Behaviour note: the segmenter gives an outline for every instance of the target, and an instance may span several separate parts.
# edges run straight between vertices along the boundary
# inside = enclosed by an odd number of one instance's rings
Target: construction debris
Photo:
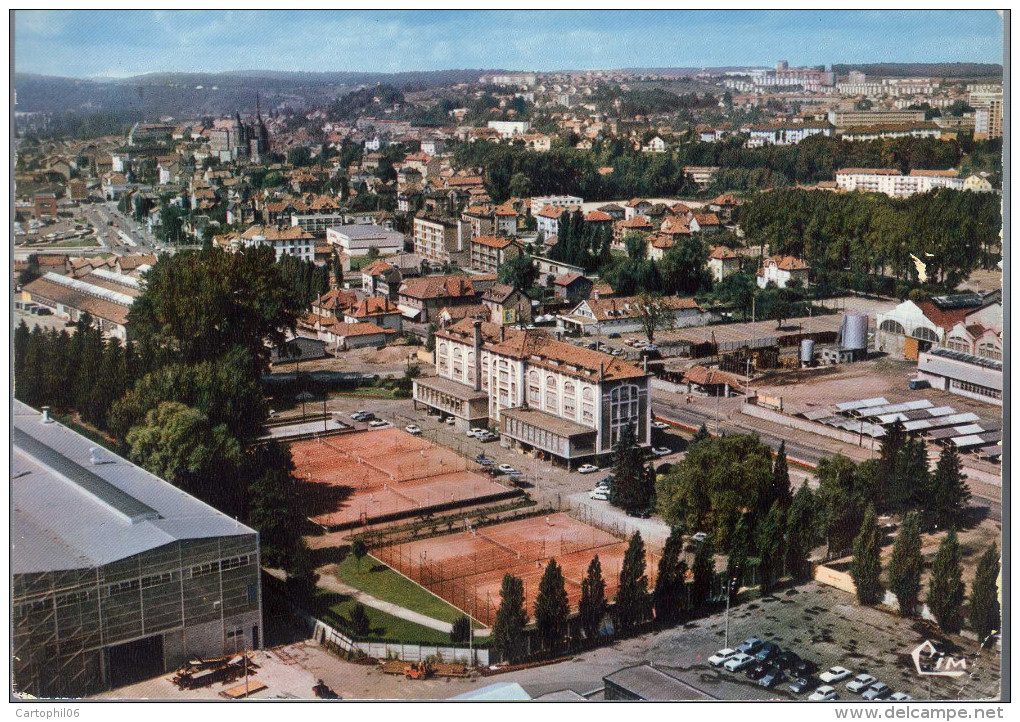
[[[206,659],[198,658],[190,661],[178,669],[171,681],[181,690],[187,690],[205,687],[218,682],[229,682],[251,673],[259,667],[253,663],[251,653],[211,658]]]

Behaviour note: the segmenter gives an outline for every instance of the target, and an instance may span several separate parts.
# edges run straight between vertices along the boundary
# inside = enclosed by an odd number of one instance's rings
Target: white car
[[[456,421],[455,419],[456,418],[451,416],[446,419],[445,419],[444,423],[448,425],[454,425]]]
[[[858,675],[846,685],[847,690],[860,695],[878,680],[876,678],[868,674],[863,673]]]
[[[886,699],[889,701],[909,701],[914,700],[912,696],[906,693],[902,692],[895,692]]]
[[[726,648],[721,650],[720,650],[708,658],[708,664],[714,667],[720,667],[731,658],[738,654],[735,649]]]
[[[369,426],[373,428],[377,428],[387,426],[389,425],[389,422],[381,419],[376,419],[369,422]]]
[[[654,421],[651,425],[654,429],[665,430],[670,428],[670,425],[664,422],[660,421]]]
[[[405,431],[410,434],[415,435],[419,435],[422,433],[422,429],[418,425],[414,424],[410,424],[405,427]]]
[[[578,472],[582,474],[594,473],[600,470],[597,466],[590,464],[584,464],[578,468]]]
[[[750,655],[743,653],[737,653],[724,662],[723,666],[725,670],[732,672],[740,671],[755,662],[755,658]]]
[[[608,501],[609,499],[609,489],[596,488],[590,492],[589,496],[591,500]]]
[[[652,454],[657,457],[665,456],[673,453],[672,449],[665,447],[656,447],[651,450]]]
[[[488,429],[473,427],[466,432],[467,437],[479,437],[488,431],[486,430]]]
[[[890,696],[892,692],[891,688],[885,683],[876,681],[867,689],[862,694],[863,699],[871,701],[880,700]]]
[[[819,679],[826,684],[833,684],[849,678],[854,675],[851,671],[845,668],[838,666],[834,666],[819,675]]]
[[[359,416],[366,416],[369,412],[365,410],[357,410],[350,415],[351,418],[357,420]]]
[[[830,701],[839,699],[835,689],[831,686],[821,686],[814,691],[808,698],[809,700],[816,701]]]
[[[498,465],[497,469],[502,473],[507,474],[519,474],[520,472],[510,465],[505,463]]]

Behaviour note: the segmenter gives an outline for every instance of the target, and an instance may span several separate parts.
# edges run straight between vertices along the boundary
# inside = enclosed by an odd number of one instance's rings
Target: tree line
[[[609,622],[614,633],[627,636],[652,620],[661,627],[672,626],[689,618],[708,604],[715,568],[710,545],[699,545],[692,563],[692,580],[687,582],[688,568],[683,556],[683,535],[675,529],[667,539],[658,563],[655,585],[651,587],[648,575],[645,545],[639,531],[630,537],[619,574],[617,592],[611,604],[606,592],[607,586],[598,554],[592,558],[582,582],[576,624],[585,641],[589,643],[610,632]],[[535,633],[542,653],[555,656],[567,647],[571,612],[562,568],[555,559],[550,559],[541,578],[533,606]],[[492,646],[499,658],[514,663],[524,659],[528,654],[525,630],[531,619],[525,603],[525,592],[523,579],[507,573],[502,580],[499,604],[493,625]]]
[[[747,237],[758,243],[768,243],[772,253],[804,258],[812,268],[812,276],[819,285],[852,287],[862,291],[878,291],[879,275],[901,282],[903,288],[921,283],[912,255],[924,261],[930,286],[952,290],[978,266],[996,263],[1001,225],[1001,200],[997,195],[944,189],[896,200],[881,194],[850,193],[844,194],[796,189],[778,189],[752,197],[741,209],[740,222]]]
[[[913,137],[850,141],[818,134],[795,145],[744,148],[745,136],[739,134],[710,144],[691,139],[679,143],[665,153],[644,153],[635,149],[629,139],[597,139],[590,150],[556,146],[547,152],[530,151],[521,144],[481,142],[458,144],[454,149],[454,161],[459,168],[484,168],[487,190],[494,201],[501,202],[525,189],[532,195],[575,194],[589,200],[694,195],[701,191],[683,171],[685,166],[717,166],[721,169],[716,183],[707,190],[713,194],[728,190],[752,190],[762,187],[833,181],[837,169],[849,167],[892,167],[904,172],[916,169],[944,169],[958,166],[964,153],[959,142]],[[978,142],[973,149],[980,151],[986,146]],[[513,188],[510,181],[520,176]]]

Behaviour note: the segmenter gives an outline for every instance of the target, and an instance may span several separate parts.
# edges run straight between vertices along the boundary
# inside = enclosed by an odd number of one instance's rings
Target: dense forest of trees
[[[741,225],[749,242],[770,244],[772,253],[787,254],[804,258],[812,267],[813,279],[822,286],[848,286],[864,291],[877,290],[878,275],[912,283],[919,281],[911,253],[926,262],[929,283],[951,290],[980,265],[991,266],[998,258],[1001,200],[998,195],[946,190],[893,199],[880,194],[843,194],[795,189],[779,189],[753,197],[741,210]]]
[[[667,153],[640,153],[627,140],[598,141],[590,151],[556,145],[550,152],[531,152],[521,145],[480,142],[457,145],[454,160],[459,167],[483,167],[486,171],[487,190],[498,203],[511,195],[510,182],[516,173],[528,178],[532,194],[571,193],[593,200],[697,194],[698,188],[682,173],[685,166],[719,166],[722,170],[708,193],[833,180],[836,169],[847,167],[892,167],[908,173],[911,169],[943,169],[958,166],[965,151],[980,151],[998,142],[974,144],[913,137],[865,141],[849,141],[818,135],[792,146],[743,147],[744,137],[739,135],[714,143],[686,142]],[[599,168],[614,168],[612,173],[599,173]]]

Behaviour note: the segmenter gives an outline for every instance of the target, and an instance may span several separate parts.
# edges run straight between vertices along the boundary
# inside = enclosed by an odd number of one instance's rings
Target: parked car
[[[764,642],[757,638],[748,638],[736,647],[737,651],[746,654],[751,655],[756,654],[758,650],[760,650]]]
[[[877,681],[875,677],[865,673],[863,673],[858,675],[846,685],[847,690],[856,694],[860,694],[873,685]]]
[[[817,685],[817,680],[807,677],[799,677],[794,680],[788,685],[788,689],[795,694],[801,694],[813,688]]]
[[[778,655],[775,661],[780,668],[785,670],[794,671],[801,660],[797,654],[791,651],[787,650]]]
[[[582,474],[594,473],[599,471],[599,467],[591,464],[584,464],[578,468],[578,472]]]
[[[389,425],[389,422],[381,419],[375,419],[369,422],[369,426],[375,428],[383,427]]]
[[[771,663],[782,651],[779,646],[771,642],[763,642],[762,646],[754,655],[759,662],[767,663]]]
[[[834,666],[819,675],[819,679],[824,683],[829,684],[833,684],[849,678],[853,676],[853,673],[849,670],[840,666]]]
[[[708,665],[715,667],[720,667],[728,660],[738,654],[736,650],[729,648],[725,648],[718,651],[707,659]]]
[[[476,437],[480,441],[484,443],[488,443],[497,440],[499,437],[499,435],[490,431],[486,431]]]
[[[645,519],[650,518],[651,514],[651,510],[647,508],[643,509],[627,509],[626,512],[627,515],[632,517]]]
[[[884,699],[892,694],[891,688],[886,684],[882,682],[876,682],[863,692],[862,697],[863,699],[871,701],[880,700]]]
[[[749,666],[754,662],[754,658],[747,654],[739,652],[733,656],[723,664],[724,669],[731,672],[736,672],[744,669]]]
[[[469,437],[479,437],[483,434],[488,432],[488,430],[483,428],[472,427],[465,433]]]
[[[415,424],[410,424],[405,427],[405,431],[410,434],[415,435],[419,435],[423,432],[421,428]]]
[[[356,421],[365,421],[374,418],[374,414],[368,411],[364,410],[358,410],[350,415],[351,418]]]
[[[513,475],[522,473],[517,470],[510,464],[502,463],[504,464],[499,464],[497,468],[501,473]]]
[[[616,332],[612,332],[608,334],[607,333],[607,338],[612,339],[618,339],[620,338],[620,334]]]
[[[665,456],[673,453],[672,449],[665,447],[656,447],[651,450],[652,454],[657,457]]]
[[[488,457],[483,454],[478,454],[473,460],[477,463],[483,466],[491,466],[495,465],[495,460]]]
[[[455,417],[452,416],[445,418],[444,423],[448,425],[453,425],[457,422],[456,421]]]
[[[785,681],[786,677],[783,671],[778,666],[770,666],[765,673],[759,680],[759,686],[770,689]]]
[[[595,489],[590,492],[589,496],[591,500],[608,501],[609,499],[609,491],[601,489]]]
[[[808,677],[818,672],[818,665],[812,661],[805,659],[801,659],[794,667],[792,671],[799,677]]]
[[[651,425],[654,429],[665,430],[670,428],[670,425],[664,422],[660,421],[654,421]]]
[[[755,663],[745,670],[745,675],[749,680],[758,681],[769,671],[769,665],[762,663]]]
[[[829,701],[838,700],[839,697],[834,688],[828,685],[817,688],[808,698],[809,700],[816,701]]]
[[[707,533],[703,532],[698,532],[691,536],[691,541],[698,543],[703,543],[707,541],[708,537]]]
[[[912,696],[906,693],[902,692],[895,692],[886,699],[889,701],[909,701],[914,700]]]

